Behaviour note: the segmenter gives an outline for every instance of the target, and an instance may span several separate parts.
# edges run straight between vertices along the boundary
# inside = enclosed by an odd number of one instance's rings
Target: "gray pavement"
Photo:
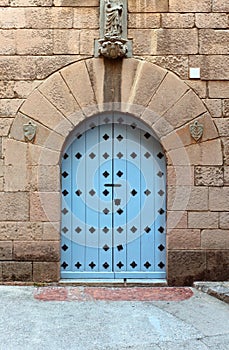
[[[194,290],[194,296],[187,300],[179,302],[157,301],[152,302],[96,301],[81,302],[77,301],[51,302],[35,300],[33,296],[34,287],[0,286],[0,350],[41,350],[45,349],[52,350],[60,350],[64,349],[71,350],[153,350],[204,350],[208,349],[215,350],[229,350],[229,305],[200,291]]]

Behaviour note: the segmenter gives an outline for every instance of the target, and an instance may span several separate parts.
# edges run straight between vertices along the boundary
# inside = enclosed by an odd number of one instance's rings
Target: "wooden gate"
[[[166,278],[166,212],[166,166],[164,153],[159,143],[146,128],[142,129],[132,120],[126,124],[125,117],[119,116],[98,117],[99,122],[96,124],[92,122],[86,125],[84,132],[78,132],[70,145],[64,152],[62,160],[62,215],[61,238],[61,277],[74,279],[83,278]]]

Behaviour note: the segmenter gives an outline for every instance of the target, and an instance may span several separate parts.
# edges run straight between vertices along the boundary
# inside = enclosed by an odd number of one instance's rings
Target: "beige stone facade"
[[[226,0],[128,0],[128,37],[133,40],[133,57],[116,62],[94,57],[94,39],[99,39],[99,0],[0,0],[0,282],[19,281],[49,282],[60,280],[60,173],[61,155],[68,137],[81,121],[102,112],[114,110],[142,119],[152,130],[160,141],[165,151],[167,160],[167,275],[169,285],[190,285],[195,280],[224,280],[229,278],[229,57],[229,6]],[[29,120],[38,125],[34,142],[26,142],[22,128]],[[204,125],[203,137],[197,142],[190,136],[190,126],[195,120]],[[190,79],[190,68],[200,68],[200,79]]]

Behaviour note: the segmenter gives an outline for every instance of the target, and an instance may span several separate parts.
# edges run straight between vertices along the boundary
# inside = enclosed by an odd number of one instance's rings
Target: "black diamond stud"
[[[131,125],[132,129],[134,129],[138,126],[137,125],[136,123],[132,123]]]
[[[147,197],[148,196],[151,194],[151,191],[147,189],[148,190],[144,191],[144,193]]]
[[[89,194],[93,197],[96,193],[92,188],[89,192]]]
[[[68,228],[67,227],[63,227],[62,230],[62,231],[65,235],[68,231]]]
[[[76,135],[77,139],[80,139],[82,136],[83,135],[79,133]]]
[[[138,230],[137,229],[134,225],[130,230],[134,233]]]
[[[159,152],[157,155],[158,158],[161,159],[164,157],[163,153]]]
[[[164,231],[164,229],[161,225],[158,229],[158,231],[162,234]]]
[[[106,243],[103,247],[104,252],[105,251],[108,251],[110,249],[108,245]]]
[[[106,227],[105,228],[104,226],[103,231],[106,235],[109,231],[110,230]]]
[[[82,156],[79,152],[74,156],[78,159],[80,159]]]
[[[117,232],[121,234],[123,232],[123,228],[119,226],[117,230]]]
[[[117,155],[117,156],[120,160],[123,156],[123,155],[120,151]]]
[[[65,251],[69,248],[68,247],[65,243],[62,247],[62,250]]]
[[[65,171],[62,173],[62,175],[65,179],[69,174]]]
[[[123,118],[119,117],[121,118],[117,119],[118,123],[120,124],[124,122]]]
[[[148,139],[152,136],[147,132],[148,133],[144,134],[144,136],[147,140]]]
[[[75,229],[75,232],[80,233],[82,230],[79,226]]]
[[[121,199],[115,199],[114,202],[116,206],[119,206],[121,203]]]
[[[137,268],[137,265],[135,261],[134,261],[129,265],[134,269],[136,266]]]
[[[121,208],[117,210],[117,212],[120,216],[123,212],[123,211]]]
[[[162,215],[166,212],[161,208],[158,210],[158,212],[161,216]]]
[[[78,261],[75,265],[76,268],[79,269],[81,269],[79,268],[83,265],[79,262]]]
[[[93,262],[92,261],[89,265],[90,268],[91,266],[91,269],[95,269],[93,268],[97,265]]]
[[[90,227],[89,231],[93,234],[96,230],[94,227]]]
[[[165,265],[162,261],[157,265],[162,269],[166,266]]]
[[[110,158],[109,157],[109,155],[106,151],[103,155],[104,159]]]
[[[157,174],[157,176],[161,177],[165,174],[163,172],[159,171]]]
[[[65,197],[66,196],[70,193],[65,189],[66,190],[62,191],[62,193]]]
[[[91,129],[93,129],[97,126],[93,123],[92,123],[89,125]]]
[[[92,160],[93,159],[97,156],[92,152],[89,154],[89,156]]]
[[[103,265],[103,266],[106,270],[109,266],[109,265],[106,261]]]
[[[157,193],[161,196],[165,195],[164,194],[164,191],[162,190],[161,190]]]
[[[119,262],[116,266],[120,269],[125,265],[120,261]]]
[[[151,266],[151,264],[147,261],[144,265],[146,269],[149,269]]]
[[[103,137],[103,138],[106,142],[109,138],[109,135],[105,134]]]
[[[65,160],[69,157],[67,153],[66,152],[63,156],[63,160],[64,158]]]
[[[117,140],[120,142],[123,140],[123,136],[121,134],[117,136]]]
[[[79,196],[83,193],[79,190],[78,190],[75,192],[77,196]]]
[[[106,170],[103,174],[103,175],[106,179],[109,175],[109,174]]]
[[[122,245],[118,245],[117,247],[118,251],[122,251],[124,249]]]
[[[144,230],[147,234],[148,233],[151,231],[151,228],[147,226]]]
[[[165,248],[162,244],[158,246],[158,249],[161,251],[163,251]]]
[[[103,211],[103,212],[106,216],[109,212],[109,211],[106,207]]]
[[[132,196],[135,196],[138,192],[134,189],[131,191]]]
[[[119,177],[122,177],[123,173],[122,171],[118,171],[116,175]]]
[[[148,152],[147,152],[144,154],[145,158],[148,158],[146,159],[150,158],[151,154]]]
[[[135,152],[132,152],[130,156],[134,159],[138,156],[137,155]]]
[[[65,208],[63,208],[62,212],[65,216],[68,212],[69,211]]]
[[[64,271],[68,266],[68,264],[64,261],[61,266],[62,268],[63,266]]]
[[[106,196],[110,193],[109,192],[107,189],[103,191],[104,196]]]

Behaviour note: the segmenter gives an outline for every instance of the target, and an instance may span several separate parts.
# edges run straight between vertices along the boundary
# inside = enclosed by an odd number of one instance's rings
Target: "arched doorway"
[[[62,162],[62,214],[61,237],[61,278],[166,278],[166,165],[165,158],[161,145],[152,134],[152,130],[147,127],[140,121],[130,116],[113,112],[88,119],[77,128],[63,153]]]

